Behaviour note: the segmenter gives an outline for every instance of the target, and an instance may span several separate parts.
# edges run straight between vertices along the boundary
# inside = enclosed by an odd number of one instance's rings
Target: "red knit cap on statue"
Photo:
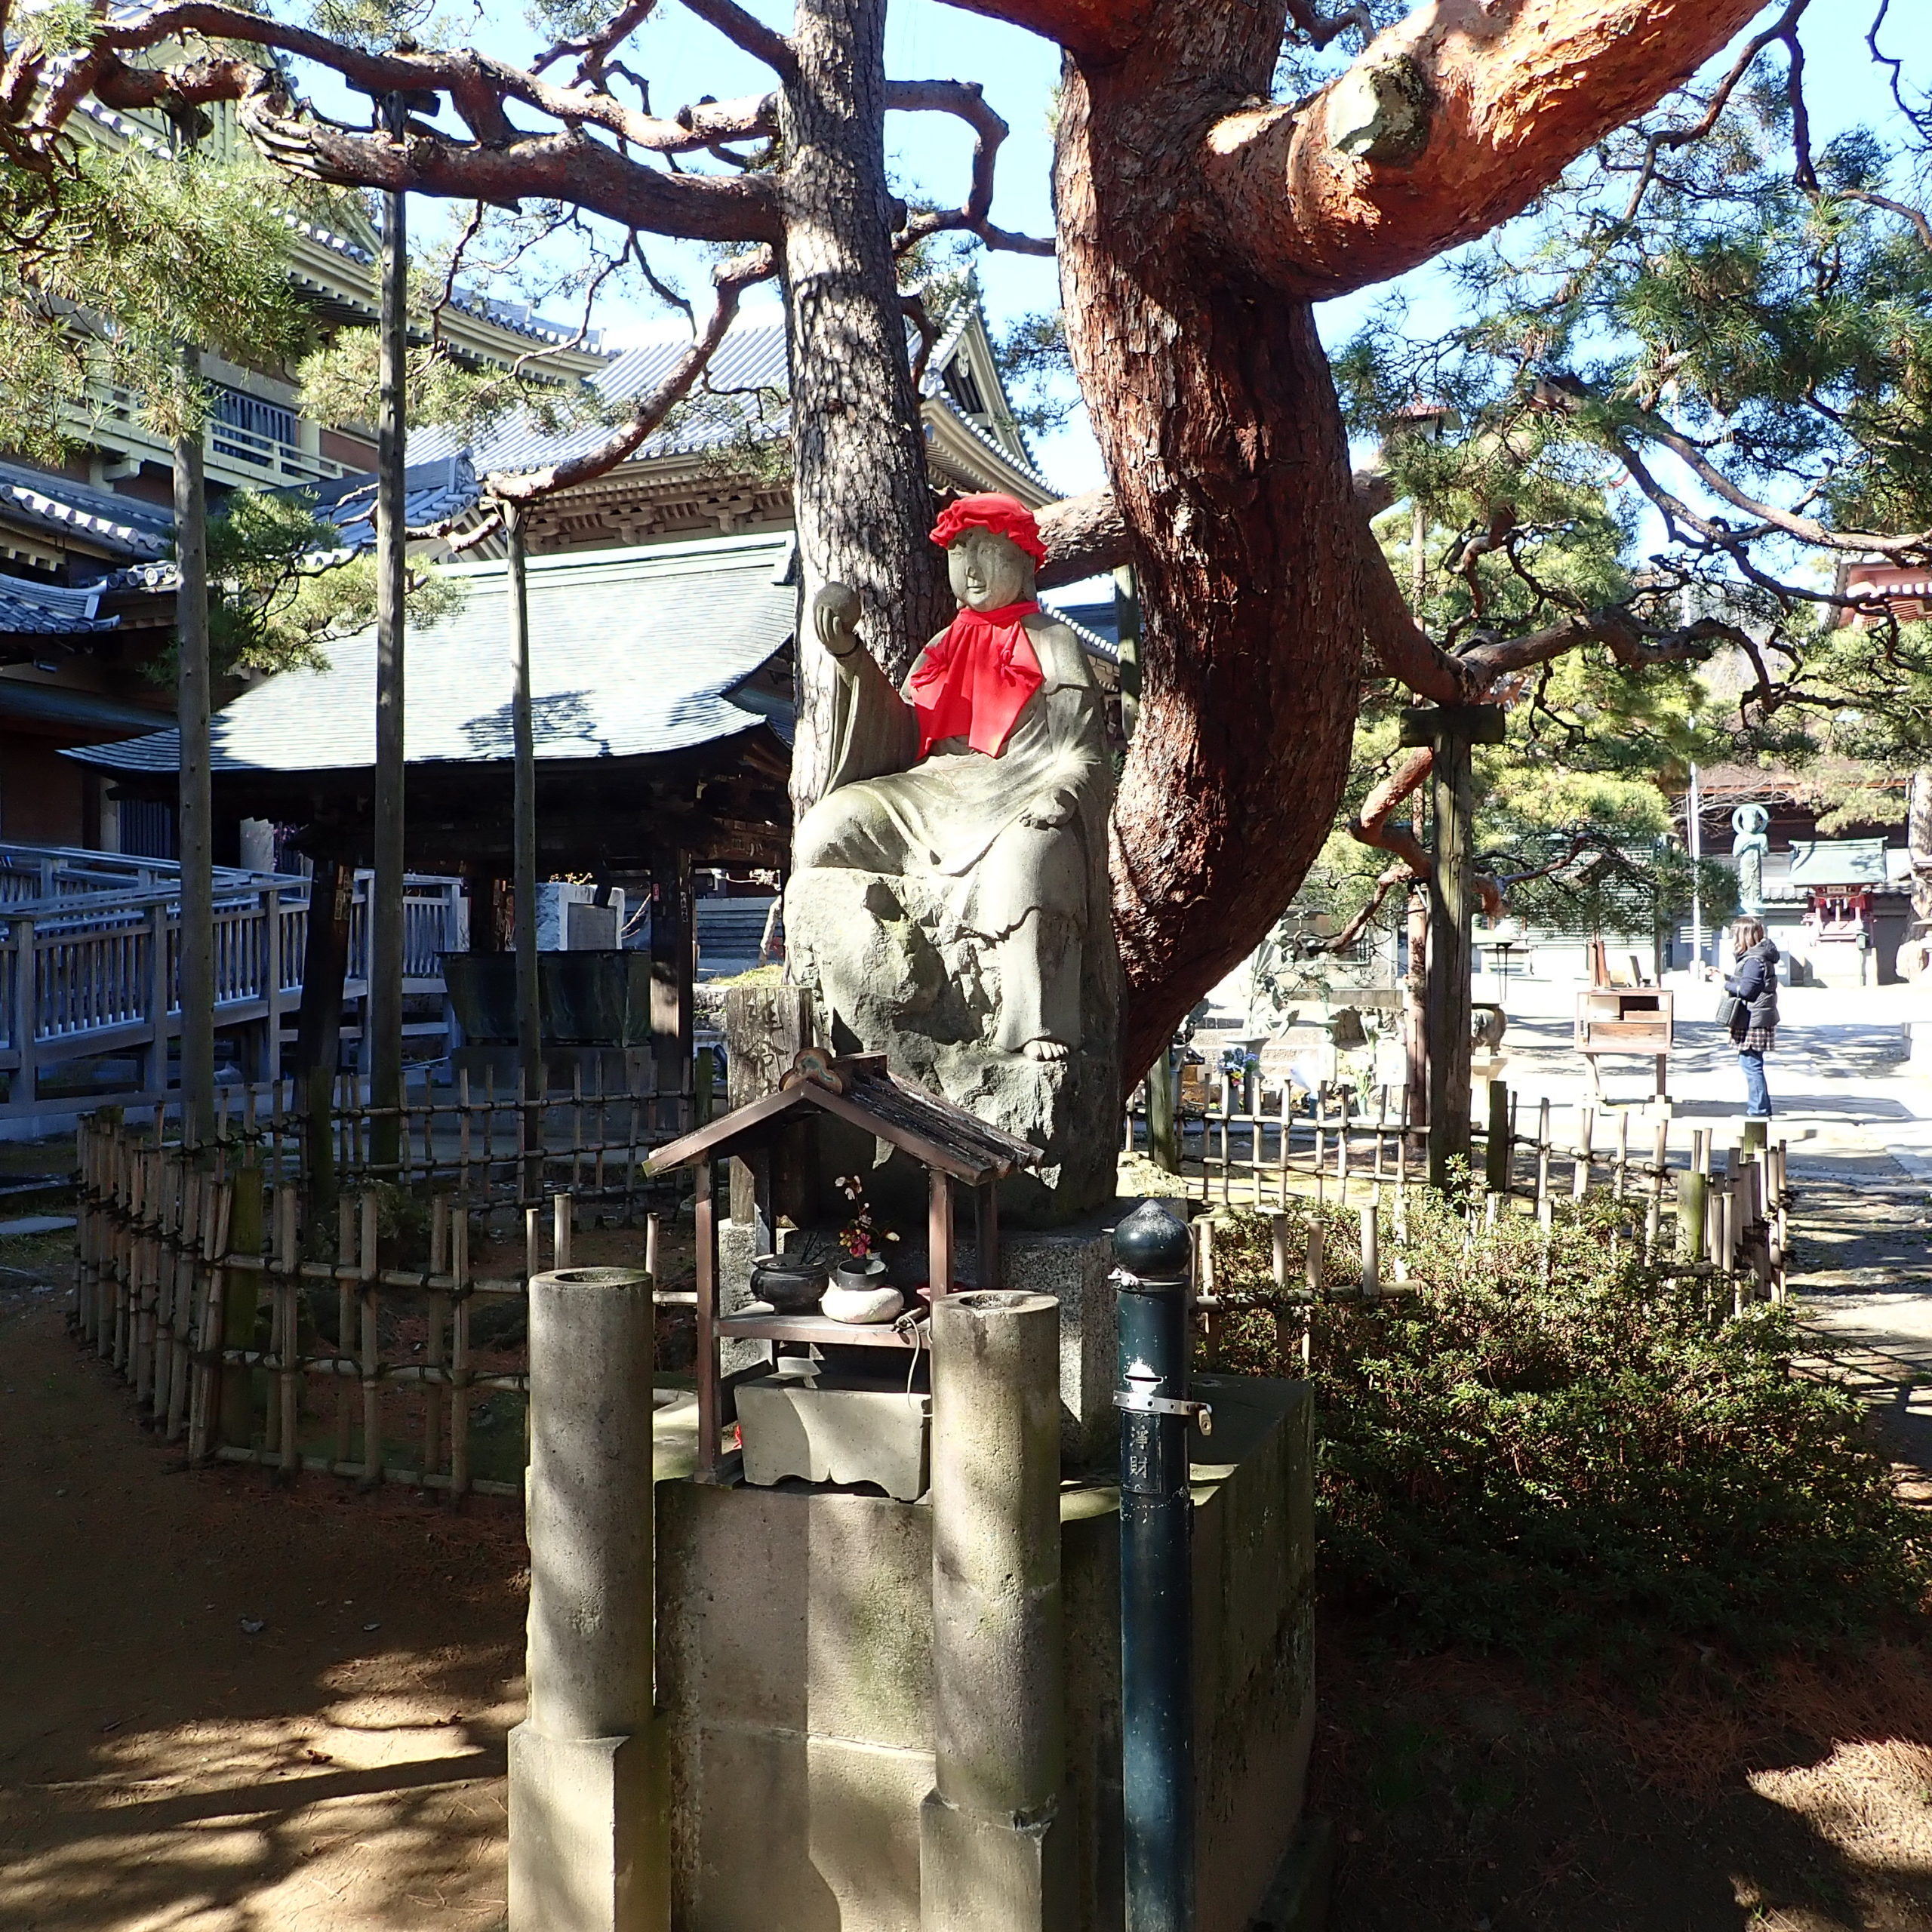
[[[966,528],[986,528],[1007,537],[1032,558],[1036,567],[1044,565],[1047,555],[1033,512],[1015,498],[998,492],[966,494],[943,510],[931,534],[932,541],[949,549]]]

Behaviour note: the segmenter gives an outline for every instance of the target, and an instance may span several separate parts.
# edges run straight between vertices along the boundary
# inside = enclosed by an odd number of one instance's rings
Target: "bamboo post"
[[[211,1177],[203,1177],[196,1195],[206,1195],[206,1221],[199,1220],[203,1204],[197,1198],[196,1252],[205,1251],[206,1289],[200,1302],[204,1312],[200,1325],[202,1361],[187,1411],[188,1454],[191,1463],[205,1462],[214,1452],[219,1405],[222,1398],[224,1366],[221,1361],[224,1300],[229,1274],[220,1260],[229,1251],[232,1214],[232,1184],[217,1185]]]
[[[1572,1174],[1572,1196],[1580,1201],[1586,1197],[1591,1180],[1593,1158],[1594,1110],[1587,1107],[1580,1109],[1578,1142],[1573,1152]]]
[[[1707,1255],[1706,1232],[1709,1177],[1694,1162],[1678,1181],[1678,1254],[1685,1260],[1694,1263],[1704,1260]]]
[[[1650,1178],[1651,1184],[1646,1214],[1645,1254],[1647,1261],[1655,1260],[1661,1232],[1662,1206],[1665,1187],[1668,1177],[1668,1120],[1660,1120],[1656,1125]]]
[[[383,1457],[380,1426],[378,1196],[371,1190],[361,1196],[359,1259],[360,1349],[362,1467],[359,1487],[373,1490],[383,1479]]]
[[[452,1278],[451,1349],[450,1372],[450,1489],[452,1497],[460,1498],[469,1492],[471,1482],[469,1444],[470,1368],[469,1346],[471,1284],[469,1260],[469,1214],[466,1207],[460,1204],[452,1224],[451,1273]]]
[[[228,1271],[226,1275],[221,1320],[214,1345],[223,1351],[246,1350],[254,1345],[258,1310],[258,1275],[254,1271]],[[261,1173],[251,1147],[238,1171],[232,1190],[232,1247],[235,1252],[259,1257],[263,1249],[263,1204]],[[225,1364],[219,1370],[220,1409],[217,1443],[239,1447],[249,1446],[255,1433],[252,1376],[247,1367]]]
[[[553,1197],[552,1266],[556,1271],[571,1267],[574,1198],[570,1192],[561,1192]],[[574,1172],[577,1156],[573,1155],[573,1168]]]
[[[1198,1295],[1207,1303],[1202,1312],[1203,1356],[1205,1367],[1214,1370],[1220,1365],[1222,1328],[1215,1252],[1215,1225],[1211,1217],[1204,1217],[1191,1225],[1197,1240],[1198,1258],[1195,1274]]]
[[[439,1288],[426,1288],[424,1298],[429,1328],[426,1340],[422,1472],[426,1487],[432,1476],[440,1473],[443,1459],[444,1420],[449,1399],[446,1362],[446,1329],[448,1311],[447,1293]],[[430,1273],[433,1278],[451,1274],[451,1202],[448,1195],[438,1194],[432,1198]]]
[[[1614,1171],[1614,1198],[1620,1202],[1626,1196],[1629,1117],[1627,1112],[1620,1112],[1617,1116],[1617,1131]]]
[[[645,1271],[651,1275],[654,1288],[660,1285],[660,1251],[661,1220],[658,1214],[653,1213],[648,1214],[645,1232]]]
[[[287,1182],[276,1188],[275,1256],[276,1273],[274,1291],[277,1313],[276,1371],[280,1391],[276,1444],[279,1475],[283,1482],[292,1481],[300,1470],[299,1429],[302,1377],[300,1252],[297,1235],[298,1189]]]
[[[1361,1273],[1361,1290],[1364,1302],[1377,1299],[1380,1291],[1378,1217],[1375,1208],[1372,1204],[1360,1208]]]
[[[349,1467],[352,1443],[352,1406],[347,1375],[352,1366],[350,1331],[355,1307],[355,1281],[358,1275],[356,1203],[346,1195],[339,1201],[335,1340],[332,1361],[336,1398],[334,1466],[337,1473],[346,1473]]]
[[[1294,1340],[1294,1323],[1287,1297],[1291,1276],[1290,1223],[1285,1212],[1271,1216],[1271,1272],[1274,1299],[1273,1316],[1275,1355],[1278,1363],[1287,1362]]]
[[[524,1275],[526,1283],[541,1272],[540,1254],[540,1209],[534,1206],[528,1206],[524,1210],[525,1237],[525,1260]]]
[[[1550,1101],[1546,1096],[1539,1102],[1537,1140],[1537,1201],[1540,1214],[1543,1204],[1549,1197],[1551,1152]]]

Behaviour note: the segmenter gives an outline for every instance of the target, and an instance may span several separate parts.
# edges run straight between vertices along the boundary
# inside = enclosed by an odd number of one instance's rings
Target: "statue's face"
[[[997,610],[1029,595],[1033,573],[1032,559],[1008,537],[981,526],[964,530],[947,549],[949,580],[954,595],[961,605],[977,612]]]

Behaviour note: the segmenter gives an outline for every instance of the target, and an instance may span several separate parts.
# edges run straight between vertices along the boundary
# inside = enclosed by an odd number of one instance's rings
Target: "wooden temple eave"
[[[783,866],[789,846],[789,764],[781,742],[762,729],[675,753],[627,758],[540,761],[537,771],[538,863],[541,871],[648,871],[674,851],[702,862]],[[414,764],[408,768],[405,836],[411,869],[432,874],[511,870],[512,767],[509,760]],[[367,863],[373,817],[370,773],[366,767],[308,771],[218,770],[213,780],[217,811],[227,816],[260,818],[298,828],[297,843],[312,856]],[[173,774],[129,780],[126,789],[164,795],[172,791]]]

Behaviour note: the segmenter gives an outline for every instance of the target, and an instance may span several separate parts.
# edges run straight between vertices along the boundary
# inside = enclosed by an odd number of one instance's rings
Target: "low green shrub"
[[[1793,1355],[1822,1352],[1788,1307],[1756,1303],[1734,1319],[1728,1287],[1646,1264],[1632,1206],[1601,1195],[1557,1206],[1546,1265],[1542,1230],[1520,1213],[1470,1225],[1447,1200],[1416,1192],[1404,1247],[1412,1288],[1374,1303],[1324,1301],[1314,1320],[1312,1364],[1323,1435],[1318,1485],[1325,1588],[1425,1647],[1455,1640],[1531,1654],[1682,1636],[1749,1653],[1830,1641],[1922,1608],[1932,1576],[1922,1522],[1901,1503],[1860,1404],[1832,1381],[1792,1370]],[[1270,1217],[1239,1210],[1217,1216],[1216,1286],[1232,1305],[1223,1315],[1223,1367],[1247,1372],[1300,1374],[1300,1342],[1267,1311],[1238,1304],[1272,1294]],[[1357,1215],[1324,1211],[1327,1283],[1341,1287],[1360,1281]],[[1308,1208],[1291,1208],[1290,1247],[1299,1279]]]

